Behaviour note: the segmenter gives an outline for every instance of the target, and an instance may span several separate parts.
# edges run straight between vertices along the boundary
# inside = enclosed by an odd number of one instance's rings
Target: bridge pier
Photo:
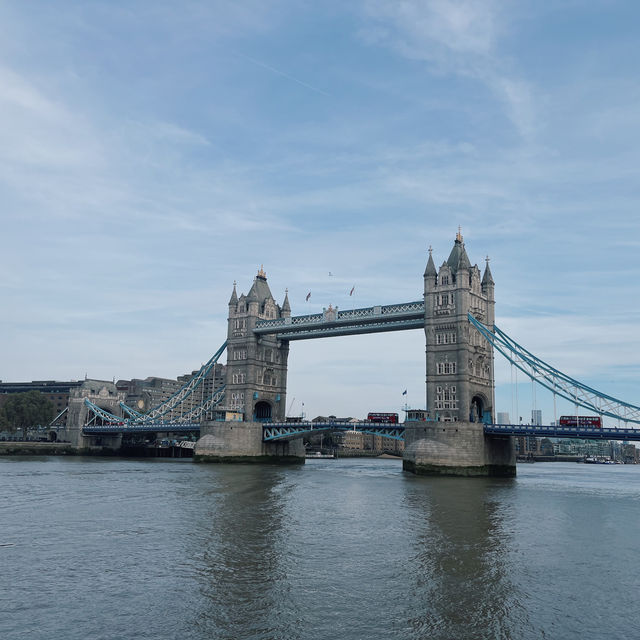
[[[196,445],[194,452],[194,462],[241,462],[285,464],[292,463],[305,463],[305,449],[301,438],[286,441],[268,442],[263,442],[263,422],[208,421],[201,424],[201,436]]]
[[[460,422],[419,422],[405,424],[405,449],[403,459],[403,470],[419,475],[478,476],[514,477],[516,473],[515,449],[512,437],[486,436],[482,423]]]

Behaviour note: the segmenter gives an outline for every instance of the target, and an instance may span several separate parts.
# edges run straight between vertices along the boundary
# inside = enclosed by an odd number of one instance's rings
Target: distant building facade
[[[23,393],[31,391],[38,391],[50,400],[53,404],[55,408],[55,416],[60,416],[55,423],[61,426],[66,426],[67,414],[60,415],[68,406],[70,395],[74,389],[78,389],[83,385],[83,381],[62,381],[46,380],[44,381],[20,382],[4,382],[0,381],[0,405],[4,402],[9,394]]]

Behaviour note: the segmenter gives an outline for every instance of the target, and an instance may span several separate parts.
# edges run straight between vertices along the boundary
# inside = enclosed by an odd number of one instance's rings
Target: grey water
[[[188,461],[51,458],[0,458],[0,639],[166,639],[441,639],[638,638],[640,634],[640,466],[542,463],[519,465],[516,479],[425,478],[404,474],[399,460],[365,459],[312,460],[301,466],[203,465]]]

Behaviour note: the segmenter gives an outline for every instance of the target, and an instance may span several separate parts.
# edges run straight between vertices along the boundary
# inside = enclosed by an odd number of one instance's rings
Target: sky
[[[342,309],[420,300],[429,245],[438,266],[448,257],[459,226],[471,261],[483,268],[488,255],[496,287],[496,324],[530,351],[566,373],[625,401],[640,405],[640,212],[640,82],[638,77],[640,5],[630,1],[603,0],[513,1],[494,0],[214,1],[36,1],[0,4],[0,380],[9,381],[175,377],[201,367],[226,339],[227,304],[235,281],[245,294],[262,264],[277,303],[288,293],[294,315],[319,312],[330,304]],[[288,414],[355,416],[424,405],[424,333],[413,331],[294,342],[289,355]],[[496,356],[496,409],[526,417],[537,407],[549,421],[552,400],[520,383],[517,406],[510,368]]]

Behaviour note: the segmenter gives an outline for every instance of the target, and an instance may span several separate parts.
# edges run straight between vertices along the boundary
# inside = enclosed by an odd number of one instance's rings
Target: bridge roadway
[[[486,424],[484,428],[485,434],[496,435],[529,436],[557,438],[567,438],[591,440],[603,440],[640,441],[640,429],[626,428],[604,428],[534,425],[494,424]]]
[[[404,440],[405,423],[393,424],[369,422],[370,421],[348,422],[336,421],[316,422],[265,422],[263,429],[263,441],[297,438],[314,433],[334,431],[354,431],[377,435],[397,440]],[[566,438],[592,440],[640,441],[640,429],[626,428],[599,428],[533,425],[495,424],[484,424],[484,432],[489,435],[529,436],[556,438]],[[83,433],[87,435],[106,435],[134,433],[196,433],[200,431],[200,423],[158,423],[95,425],[83,427]],[[411,426],[423,423],[411,422]],[[437,423],[427,422],[432,425]]]
[[[194,432],[198,433],[200,430],[200,423],[172,422],[140,423],[129,424],[125,422],[121,424],[97,425],[84,426],[82,430],[84,435],[107,435],[137,433],[190,433]]]

